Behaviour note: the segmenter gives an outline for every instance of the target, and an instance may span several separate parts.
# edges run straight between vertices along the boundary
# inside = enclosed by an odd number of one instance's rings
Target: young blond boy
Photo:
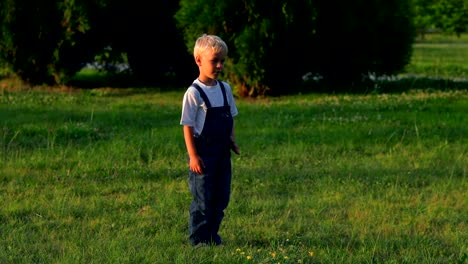
[[[231,168],[230,149],[239,155],[239,149],[235,142],[233,117],[238,114],[231,88],[228,83],[216,79],[223,69],[228,50],[226,43],[217,36],[205,34],[197,39],[194,49],[194,58],[199,70],[199,76],[187,90],[184,95],[182,106],[182,114],[180,123],[183,127],[184,137],[189,159],[189,187],[193,197],[190,207],[189,234],[189,241],[194,246],[200,246],[213,244],[220,245],[222,241],[218,233],[224,215],[224,211],[228,204],[231,190]]]

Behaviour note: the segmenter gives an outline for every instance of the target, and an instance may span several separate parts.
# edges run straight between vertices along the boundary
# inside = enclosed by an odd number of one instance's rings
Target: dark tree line
[[[225,40],[230,48],[224,77],[230,81],[241,96],[253,96],[270,93],[281,94],[304,84],[304,76],[316,76],[321,83],[344,89],[362,81],[370,73],[378,75],[399,73],[409,61],[415,32],[412,1],[406,0],[315,0],[227,0],[223,1],[205,0],[112,1],[108,0],[0,0],[0,60],[22,79],[33,84],[67,84],[74,75],[86,63],[98,60],[112,65],[124,62],[129,64],[134,82],[145,85],[171,84],[186,85],[196,77],[196,70],[191,53],[194,41],[203,33],[217,34]]]
[[[66,84],[83,65],[97,60],[110,65],[125,62],[130,64],[135,80],[148,85],[168,80],[177,72],[193,72],[190,55],[186,51],[182,36],[177,30],[173,16],[178,8],[178,2],[169,0],[149,1],[136,0],[132,1],[86,0],[47,0],[43,1],[27,0],[0,0],[0,58],[22,79],[33,84]],[[178,76],[178,80],[187,80],[187,77]]]

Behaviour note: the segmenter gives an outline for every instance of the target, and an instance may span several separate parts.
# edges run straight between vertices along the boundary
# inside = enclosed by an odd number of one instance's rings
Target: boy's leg
[[[203,243],[207,242],[209,233],[208,226],[208,222],[207,215],[209,215],[208,206],[207,208],[206,202],[209,198],[210,193],[207,190],[210,184],[206,180],[205,175],[200,175],[192,171],[189,171],[189,185],[193,198],[190,208],[189,231],[189,239],[192,245],[196,245],[199,243]]]
[[[190,208],[189,233],[189,239],[192,244],[195,245],[199,243],[210,243],[211,239],[211,219],[213,195],[213,178],[215,174],[215,161],[205,157],[203,159],[205,167],[204,168],[204,174],[201,175],[189,170],[189,185],[193,198]]]
[[[211,238],[213,242],[217,244],[221,244],[221,239],[218,233],[222,220],[224,216],[224,211],[227,207],[229,202],[231,190],[231,161],[229,156],[218,159],[217,166],[217,174],[214,179],[213,200],[213,207],[211,213],[210,225],[211,229]]]

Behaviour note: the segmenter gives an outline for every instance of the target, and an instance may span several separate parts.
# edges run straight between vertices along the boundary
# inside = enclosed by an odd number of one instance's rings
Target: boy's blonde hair
[[[194,57],[196,58],[204,53],[207,49],[211,49],[213,52],[218,53],[222,53],[227,54],[228,50],[228,48],[225,42],[219,37],[215,35],[211,35],[203,34],[202,36],[197,39],[194,48]]]

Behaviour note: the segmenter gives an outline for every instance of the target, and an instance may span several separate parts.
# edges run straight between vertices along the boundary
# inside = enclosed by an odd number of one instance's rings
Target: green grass
[[[468,42],[464,43],[452,44],[441,43],[443,44],[438,43],[434,44],[430,43],[420,43],[414,45],[413,55],[410,63],[406,68],[407,73],[424,77],[445,78],[468,79]]]
[[[60,92],[9,92],[2,89],[0,96],[0,263],[466,263],[468,252],[467,208],[468,95],[466,91],[412,91],[400,94],[364,95],[309,95],[238,101],[239,115],[236,119],[237,137],[243,155],[233,157],[234,174],[232,198],[220,233],[226,242],[225,247],[192,249],[187,242],[188,208],[191,199],[187,186],[187,159],[179,121],[182,90],[170,92],[124,89],[99,89],[90,91]]]
[[[416,76],[421,79],[430,78],[428,79],[463,80],[465,83],[468,78],[468,48],[468,34],[462,34],[459,38],[454,35],[434,34],[427,34],[424,39],[418,38],[413,46],[413,52],[410,64],[405,67],[405,74],[402,76]]]
[[[460,35],[459,37],[454,34],[433,33],[425,34],[424,38],[422,38],[419,34],[415,40],[416,43],[433,43],[431,44],[439,43],[439,44],[443,43],[447,44],[448,43],[454,43],[452,44],[458,43],[458,44],[462,43],[467,44],[468,42],[468,34],[466,33]]]

